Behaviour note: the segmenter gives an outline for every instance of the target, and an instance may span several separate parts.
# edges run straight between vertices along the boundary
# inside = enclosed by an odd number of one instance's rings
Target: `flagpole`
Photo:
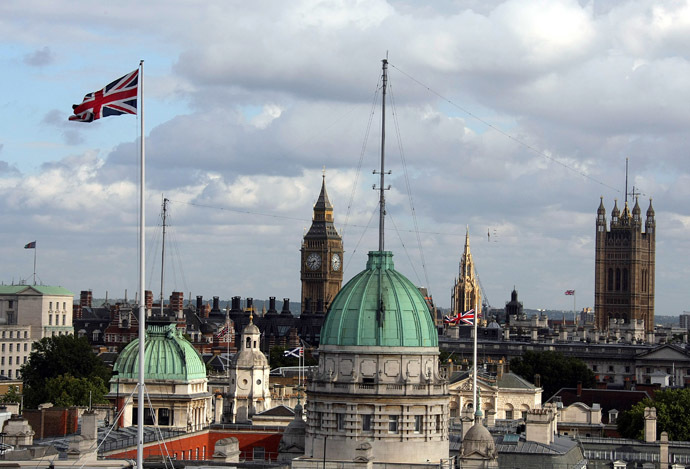
[[[34,242],[34,256],[33,275],[33,284],[35,287],[36,283],[36,261],[37,253],[36,255],[37,247],[37,243]]]
[[[473,353],[473,398],[474,418],[476,421],[477,409],[477,329],[477,324],[478,320],[477,307],[476,300],[475,302],[474,327]]]
[[[144,364],[145,350],[145,281],[144,277],[145,267],[145,185],[145,138],[144,105],[144,60],[140,60],[139,84],[140,96],[140,171],[139,248],[140,257],[139,262],[139,369],[137,447],[137,469],[143,469],[144,409],[144,376],[145,368]]]

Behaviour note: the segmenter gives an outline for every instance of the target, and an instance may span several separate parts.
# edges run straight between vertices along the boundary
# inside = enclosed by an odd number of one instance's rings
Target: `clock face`
[[[321,258],[319,254],[315,253],[311,253],[307,258],[306,260],[306,264],[307,268],[311,270],[315,270],[319,268],[321,265]]]
[[[332,255],[331,262],[332,270],[335,271],[339,271],[341,267],[341,259],[339,255],[340,254],[335,253]]]

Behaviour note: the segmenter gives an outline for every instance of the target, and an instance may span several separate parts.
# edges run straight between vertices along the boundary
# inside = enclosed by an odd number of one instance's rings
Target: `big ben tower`
[[[333,208],[329,200],[325,185],[325,175],[324,173],[320,195],[313,209],[313,218],[311,227],[303,239],[301,250],[302,312],[307,309],[306,304],[310,305],[308,312],[321,309],[324,313],[341,287],[343,278],[343,244],[340,236],[334,227]]]

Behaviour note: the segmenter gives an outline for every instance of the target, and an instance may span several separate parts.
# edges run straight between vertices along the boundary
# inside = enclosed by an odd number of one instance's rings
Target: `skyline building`
[[[596,327],[601,331],[609,330],[610,320],[615,320],[619,323],[628,324],[634,321],[643,321],[646,333],[654,332],[655,266],[655,216],[651,198],[647,209],[643,232],[640,206],[637,197],[631,213],[627,201],[621,214],[615,199],[609,228],[607,226],[606,211],[601,196],[596,221],[595,260],[595,317]]]

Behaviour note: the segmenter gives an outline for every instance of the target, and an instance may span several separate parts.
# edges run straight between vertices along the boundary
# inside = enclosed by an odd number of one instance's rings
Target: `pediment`
[[[642,354],[637,357],[637,361],[690,361],[690,356],[683,352],[669,345],[665,345],[653,350]]]

